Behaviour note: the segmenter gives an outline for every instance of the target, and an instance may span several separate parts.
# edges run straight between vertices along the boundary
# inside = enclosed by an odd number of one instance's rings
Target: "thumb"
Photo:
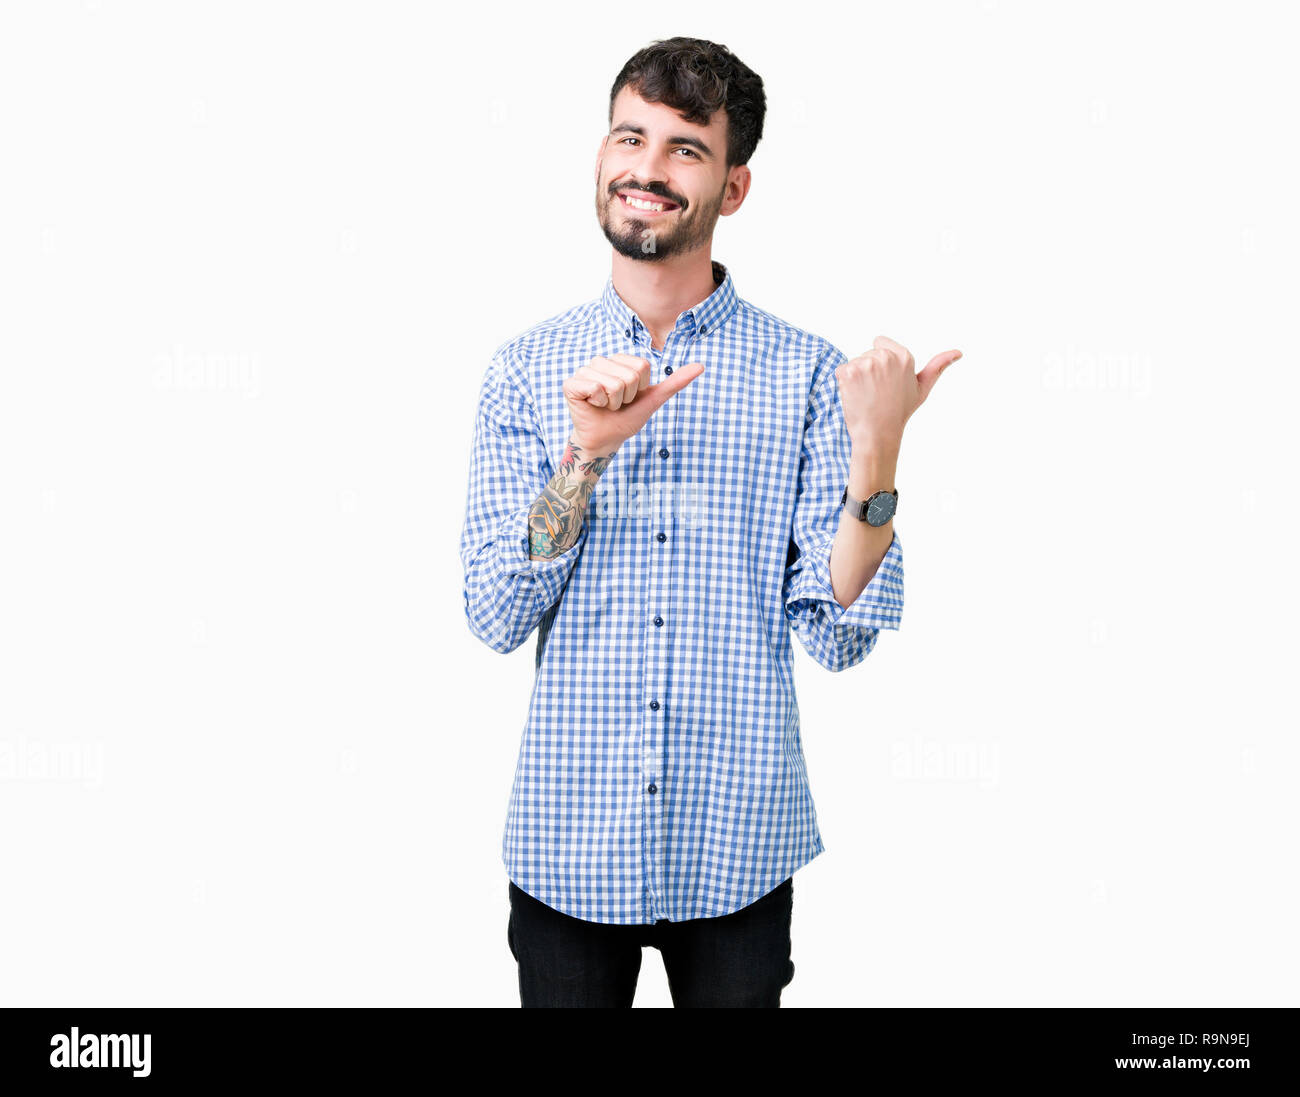
[[[935,356],[917,376],[920,392],[920,401],[924,402],[940,376],[951,364],[961,357],[962,352],[958,350],[944,352]]]
[[[683,366],[666,379],[644,390],[651,406],[651,414],[671,397],[704,372],[704,364],[696,362]]]

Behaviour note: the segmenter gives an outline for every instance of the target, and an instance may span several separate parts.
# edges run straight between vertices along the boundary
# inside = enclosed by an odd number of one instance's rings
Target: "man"
[[[656,42],[629,59],[611,89],[610,128],[596,152],[596,214],[613,251],[612,274],[599,298],[553,317],[497,348],[483,381],[471,455],[468,508],[461,542],[466,615],[472,632],[498,652],[512,652],[537,628],[536,676],[501,848],[510,881],[507,941],[517,962],[523,1006],[631,1006],[645,944],[661,950],[675,1006],[776,1006],[794,971],[789,952],[793,873],[823,850],[803,759],[792,671],[791,627],[817,662],[835,672],[865,660],[882,629],[899,628],[903,597],[902,551],[892,524],[903,425],[959,351],[941,353],[918,376],[908,350],[886,337],[852,362],[832,345],[740,299],[727,268],[710,257],[714,225],[740,208],[752,182],[748,162],[761,136],[766,102],[761,79],[721,45],[686,37]]]

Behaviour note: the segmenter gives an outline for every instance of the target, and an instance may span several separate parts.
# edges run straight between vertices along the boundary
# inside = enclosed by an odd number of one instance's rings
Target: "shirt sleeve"
[[[901,541],[896,533],[873,578],[847,609],[836,602],[830,578],[830,554],[841,516],[841,497],[848,480],[851,445],[843,417],[835,370],[847,357],[833,346],[815,370],[801,451],[792,535],[784,576],[783,595],[786,617],[811,657],[830,671],[841,671],[862,662],[874,648],[881,629],[899,629],[903,603],[903,565]]]
[[[495,651],[506,654],[519,646],[538,625],[544,613],[558,601],[589,533],[585,520],[576,543],[550,560],[533,560],[529,554],[529,517],[532,506],[555,473],[546,450],[544,437],[524,379],[514,374],[500,351],[492,360],[481,386],[470,457],[468,499],[460,546],[464,577],[464,609],[471,632]]]

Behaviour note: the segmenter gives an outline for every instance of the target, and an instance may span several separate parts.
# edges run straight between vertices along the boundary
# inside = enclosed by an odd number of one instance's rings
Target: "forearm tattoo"
[[[588,457],[569,440],[557,471],[531,509],[529,520],[530,556],[534,558],[551,559],[571,547],[577,542],[597,480],[614,456]]]

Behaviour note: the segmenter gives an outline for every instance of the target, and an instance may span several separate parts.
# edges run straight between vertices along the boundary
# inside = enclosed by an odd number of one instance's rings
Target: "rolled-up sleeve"
[[[897,532],[871,581],[847,608],[835,599],[830,577],[830,554],[841,517],[841,497],[848,479],[851,447],[842,412],[835,370],[847,357],[834,348],[817,363],[803,437],[791,539],[784,576],[783,595],[786,616],[812,659],[833,672],[843,670],[862,662],[874,648],[881,629],[899,629],[903,604],[903,571],[902,548]]]
[[[558,601],[588,535],[585,521],[576,543],[550,560],[531,559],[529,529],[531,508],[554,474],[540,425],[528,395],[526,379],[511,368],[504,351],[494,356],[482,382],[470,456],[468,498],[459,551],[464,572],[464,609],[471,632],[494,650],[506,654],[519,646],[538,625],[544,613]]]

